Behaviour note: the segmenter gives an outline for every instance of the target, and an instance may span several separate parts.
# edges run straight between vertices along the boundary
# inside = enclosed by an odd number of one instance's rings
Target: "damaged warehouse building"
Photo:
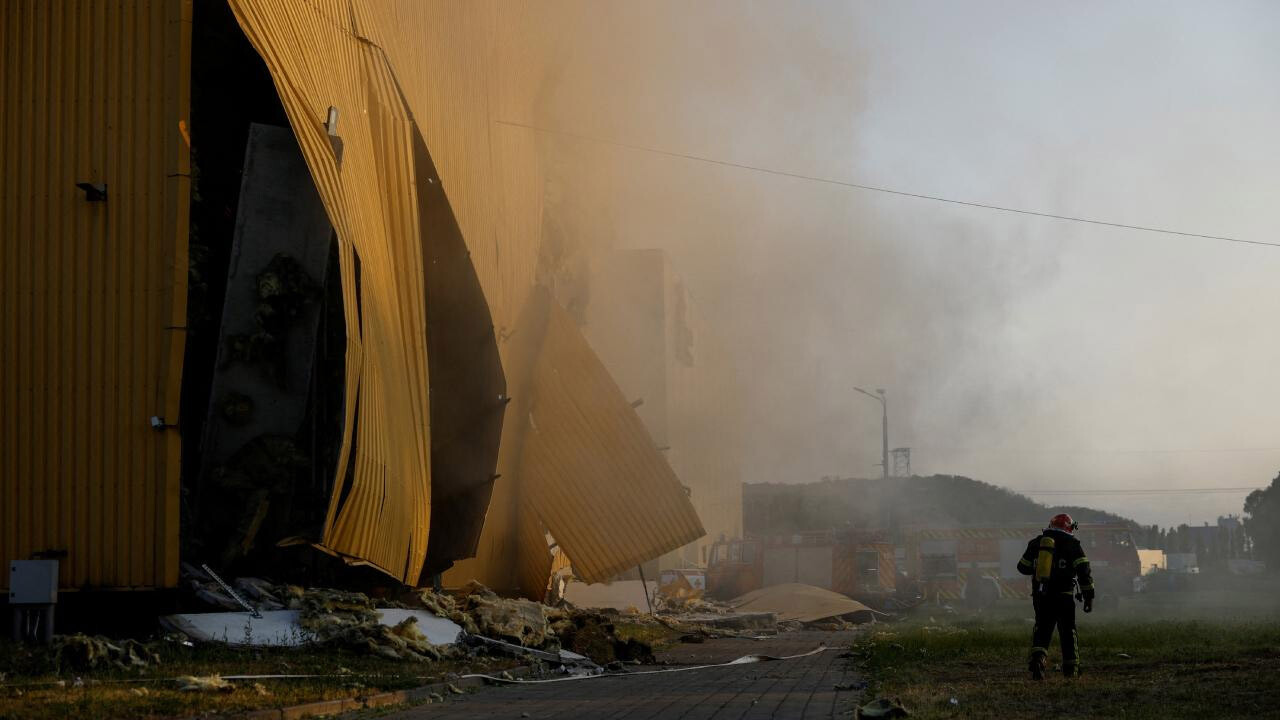
[[[182,562],[238,573],[277,574],[290,581],[460,587],[474,580],[509,595],[543,599],[556,576],[603,583],[624,573],[706,565],[709,543],[741,534],[741,493],[731,433],[716,405],[733,392],[700,362],[690,297],[661,251],[600,251],[554,227],[544,212],[549,189],[537,132],[500,121],[525,115],[548,80],[504,60],[502,37],[518,31],[519,15],[494,1],[461,4],[412,0],[225,0],[105,3],[9,2],[1,9],[0,216],[4,222],[0,393],[0,557],[57,559],[60,590],[158,590],[178,587]]]

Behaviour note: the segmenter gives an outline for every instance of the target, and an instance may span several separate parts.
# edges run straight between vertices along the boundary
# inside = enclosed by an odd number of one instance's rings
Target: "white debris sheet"
[[[161,617],[161,624],[168,629],[180,632],[197,642],[219,642],[234,646],[277,647],[298,647],[315,641],[313,635],[301,627],[297,610],[261,611],[262,618],[254,618],[247,612],[225,612],[180,614]],[[451,645],[457,642],[462,629],[458,624],[424,610],[385,608],[376,610],[381,625],[394,626],[411,617],[416,618],[418,628],[432,645]]]

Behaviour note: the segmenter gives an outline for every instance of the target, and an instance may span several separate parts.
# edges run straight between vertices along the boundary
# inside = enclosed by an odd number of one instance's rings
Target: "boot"
[[[1047,655],[1041,651],[1033,651],[1029,659],[1029,667],[1033,680],[1040,681],[1044,680],[1047,666]]]

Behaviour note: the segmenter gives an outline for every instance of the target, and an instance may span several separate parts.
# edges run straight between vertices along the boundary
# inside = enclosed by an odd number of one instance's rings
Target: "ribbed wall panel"
[[[63,588],[146,588],[175,586],[178,567],[179,438],[175,430],[153,430],[151,416],[177,423],[186,298],[189,156],[180,127],[189,114],[190,0],[59,1],[11,0],[0,6],[0,280],[0,546],[0,559],[25,558],[38,551],[66,551],[59,582]],[[77,182],[106,183],[107,202],[87,202]]]
[[[412,124],[383,53],[352,33],[350,5],[338,1],[232,0],[230,4],[246,36],[264,58],[338,237],[348,339],[346,432],[322,544],[356,562],[371,565],[412,585],[417,582],[425,559],[430,515],[429,415],[422,259],[413,162]],[[339,109],[337,132],[344,148],[339,162],[323,124],[330,105]],[[347,478],[347,458],[355,452],[354,473]],[[350,485],[344,502],[339,505],[343,485]],[[354,271],[357,256],[361,275],[357,284]]]
[[[575,573],[588,582],[604,582],[614,575],[701,537],[705,532],[680,483],[630,405],[565,310],[550,301],[545,337],[533,372],[530,423],[521,458],[522,479],[529,507],[535,511],[573,562]]]
[[[551,560],[541,528],[548,527],[585,577],[600,579],[679,546],[703,534],[695,511],[654,443],[569,319],[556,307],[543,341],[548,309],[530,313],[541,251],[542,174],[535,137],[526,130],[497,124],[491,109],[508,101],[496,96],[503,52],[495,40],[503,4],[495,1],[365,0],[229,0],[242,27],[267,64],[338,235],[349,337],[347,432],[337,476],[350,487],[340,507],[343,487],[335,488],[324,545],[414,583],[424,548],[430,497],[428,416],[421,257],[407,243],[419,237],[413,157],[400,131],[411,124],[421,132],[457,220],[492,315],[512,405],[507,409],[491,509],[475,558],[449,574],[449,583],[474,577],[503,589],[544,587]],[[322,124],[328,105],[339,107],[344,160],[335,163]],[[352,252],[360,255],[363,323],[355,315]],[[542,433],[531,429],[526,410],[535,396],[548,422]],[[354,478],[346,478],[347,452],[355,451]]]

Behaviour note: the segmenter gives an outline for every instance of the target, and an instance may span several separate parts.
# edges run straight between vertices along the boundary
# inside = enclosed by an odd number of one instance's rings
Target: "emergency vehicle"
[[[896,585],[896,565],[893,545],[884,532],[872,530],[831,530],[769,537],[720,541],[712,545],[706,575],[707,596],[727,600],[760,588],[785,583],[802,583],[838,592],[876,607],[876,599],[893,593]]]
[[[1017,564],[1029,541],[1044,529],[1039,524],[996,527],[919,527],[905,530],[906,573],[916,582],[927,601],[957,601],[967,597],[970,584],[976,580],[993,585],[999,598],[1027,598],[1030,591],[1027,578],[1018,572]],[[1134,593],[1135,582],[1141,575],[1141,564],[1129,526],[1118,523],[1103,524],[1081,524],[1075,532],[1089,560],[1099,601],[1111,600]]]

